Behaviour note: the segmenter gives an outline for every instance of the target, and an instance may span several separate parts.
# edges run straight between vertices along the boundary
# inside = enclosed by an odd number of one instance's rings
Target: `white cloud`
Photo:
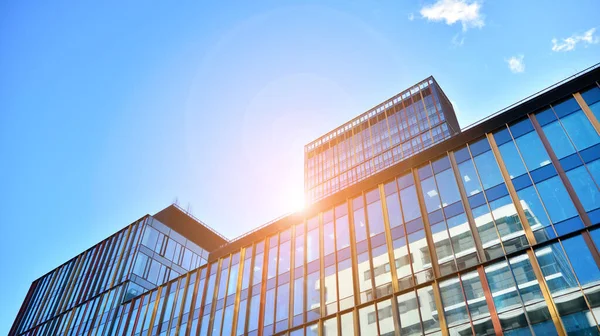
[[[469,28],[474,27],[480,28],[484,26],[484,17],[480,10],[482,6],[480,2],[471,0],[439,0],[431,5],[426,6],[421,9],[420,14],[429,21],[444,21],[449,25],[459,22],[462,24],[463,31],[465,31]]]
[[[415,20],[413,19],[415,18],[413,13],[410,13],[408,16],[408,20],[411,21]]]
[[[506,61],[508,64],[509,69],[514,73],[521,73],[525,71],[524,55],[520,55],[511,57],[507,60]]]
[[[451,41],[454,46],[459,47],[463,45],[465,41],[465,37],[463,35],[461,38],[460,34],[457,34],[453,36],[452,41]]]
[[[599,36],[593,36],[597,28],[592,28],[580,35],[574,34],[567,38],[561,39],[560,43],[555,37],[551,41],[553,45],[552,47],[552,51],[559,52],[564,52],[574,50],[576,46],[580,42],[584,44],[597,44],[600,40]]]

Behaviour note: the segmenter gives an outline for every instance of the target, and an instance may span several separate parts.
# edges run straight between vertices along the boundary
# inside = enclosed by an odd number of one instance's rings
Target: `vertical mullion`
[[[544,147],[548,153],[549,157],[557,172],[560,179],[564,185],[573,203],[583,222],[585,226],[591,226],[591,222],[582,204],[559,161],[550,144],[543,130],[538,122],[536,116],[533,114],[528,115],[534,127],[536,132],[537,132]]]
[[[443,336],[449,336],[449,333],[447,324],[444,313],[444,310],[439,287],[439,280],[435,280],[431,285],[432,287],[432,291],[434,299],[438,313],[438,317],[441,331]],[[417,297],[417,301],[419,304],[419,314],[420,312],[420,297],[416,291]],[[423,321],[422,317],[420,321]]]
[[[484,267],[480,265],[477,268],[477,270],[487,304],[488,309],[490,313],[491,318],[494,329],[496,335],[503,335],[502,328],[493,300],[492,294],[485,273]],[[508,260],[507,262],[508,267],[510,267]]]
[[[527,254],[533,270],[538,282],[546,304],[550,313],[555,327],[557,331],[559,336],[565,336],[567,335],[561,320],[559,316],[558,311],[552,299],[552,297],[540,267],[535,256],[534,251],[528,247]],[[510,262],[509,265],[510,268]]]
[[[495,141],[495,139],[492,133],[486,134],[492,152],[496,159],[500,171],[510,196],[515,207],[517,211],[517,214],[524,230],[530,246],[536,245],[536,240],[534,235],[529,224],[527,217],[520,202],[515,188],[513,184],[498,147]]]
[[[244,269],[245,254],[247,253],[247,248],[241,248],[239,255],[238,277],[236,280],[236,296],[234,301],[234,305],[232,323],[232,329],[231,335],[236,335],[237,331],[237,327],[239,316],[238,317],[239,311],[239,306],[241,294],[241,288]]]
[[[573,94],[573,95],[575,99],[580,106],[582,110],[587,117],[590,121],[596,132],[600,134],[600,123],[599,121],[589,107],[579,92],[577,92]]]
[[[483,249],[481,239],[479,235],[471,207],[470,208],[468,197],[465,188],[461,182],[461,176],[456,159],[453,152],[448,152],[448,156],[450,160],[451,166],[455,177],[455,181],[458,187],[459,193],[463,204],[463,208],[467,217],[470,230],[471,230],[475,245],[477,253],[479,256],[480,263],[486,261],[486,256]]]
[[[426,236],[427,243],[429,251],[431,258],[432,269],[433,269],[435,278],[439,278],[441,274],[438,263],[437,256],[437,251],[435,250],[435,246],[432,234],[428,216],[425,205],[423,196],[422,189],[418,175],[418,172],[416,168],[412,168],[411,173],[413,178],[418,200],[420,211],[424,225],[424,229]]]
[[[380,184],[379,187],[380,198],[382,207],[384,224],[386,241],[388,253],[388,261],[390,264],[390,272],[392,279],[392,284],[393,292],[396,293],[399,289],[397,278],[397,272],[395,262],[395,258],[393,250],[393,245],[391,235],[391,231],[389,223],[389,219],[387,207],[387,201],[384,188],[384,184]],[[399,196],[399,192],[396,187],[396,192]]]

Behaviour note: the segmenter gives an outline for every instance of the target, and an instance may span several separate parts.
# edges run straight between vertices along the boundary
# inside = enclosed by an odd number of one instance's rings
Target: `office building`
[[[305,196],[308,204],[315,202],[374,174],[460,132],[460,128],[452,105],[433,77],[429,77],[353,119],[305,146]]]
[[[87,268],[79,261],[115,245],[122,231],[33,283],[10,334],[21,335],[336,335],[594,335],[600,334],[600,66],[596,66],[552,86],[408,157],[352,183],[313,203],[304,211],[278,219],[231,241],[220,239],[210,246],[194,232],[183,232],[187,226],[149,215],[124,230],[136,238],[116,255],[146,255],[138,269],[137,262],[107,279],[94,274],[78,277]],[[155,244],[152,217],[184,237],[173,239],[195,253],[193,266],[164,253],[166,232]],[[175,277],[165,273],[161,280],[149,275],[150,260],[182,275]],[[196,224],[202,235],[213,232]],[[137,238],[145,248],[133,248]],[[75,301],[67,292],[81,293]],[[178,210],[179,221],[187,218],[182,211]],[[199,248],[209,252],[205,259]],[[135,292],[126,290],[132,282]]]

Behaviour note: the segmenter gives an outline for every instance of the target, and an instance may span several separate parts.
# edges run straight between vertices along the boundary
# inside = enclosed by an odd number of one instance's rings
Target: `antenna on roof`
[[[173,203],[173,204],[178,205],[179,205],[178,202],[178,197],[175,197]]]
[[[191,214],[191,205],[188,201],[187,209],[186,210],[188,214]]]

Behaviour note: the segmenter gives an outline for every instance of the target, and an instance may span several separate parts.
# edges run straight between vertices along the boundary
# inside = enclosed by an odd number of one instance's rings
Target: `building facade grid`
[[[127,283],[106,287],[106,278],[85,277],[84,281],[75,280],[101,261],[102,249],[120,250],[108,240],[34,283],[28,310],[15,323],[21,326],[15,334],[24,335],[68,334],[73,335],[495,335],[600,335],[600,89],[597,70],[591,72],[596,82],[557,98],[548,105],[482,133],[478,137],[387,178],[370,183],[359,192],[348,194],[333,204],[321,203],[292,224],[262,235],[245,236],[243,242],[210,253],[209,263],[140,295],[124,300]],[[45,288],[61,289],[65,280],[87,289],[74,301],[53,302],[60,295]],[[126,241],[129,234],[142,240],[141,234],[129,227],[109,239]],[[61,307],[54,316],[43,307]]]

